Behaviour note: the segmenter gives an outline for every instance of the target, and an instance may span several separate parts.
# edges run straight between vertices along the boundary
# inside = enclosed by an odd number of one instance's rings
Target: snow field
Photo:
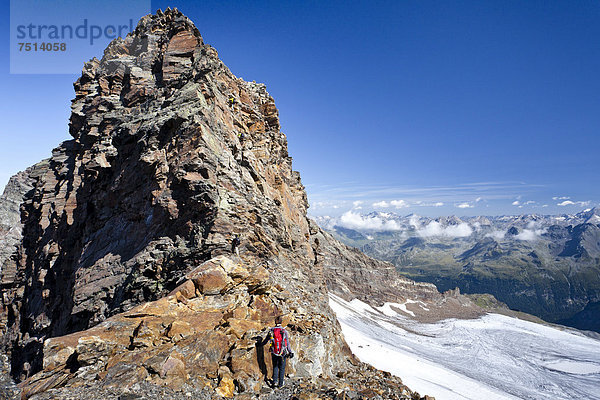
[[[363,361],[401,377],[406,385],[420,393],[434,396],[438,399],[600,399],[600,341],[551,327],[497,314],[490,314],[474,320],[446,320],[433,324],[423,324],[415,322],[395,311],[391,307],[405,311],[401,306],[415,301],[408,301],[402,304],[389,303],[376,309],[356,299],[349,302],[330,294],[330,305],[336,314],[346,339],[353,352]]]

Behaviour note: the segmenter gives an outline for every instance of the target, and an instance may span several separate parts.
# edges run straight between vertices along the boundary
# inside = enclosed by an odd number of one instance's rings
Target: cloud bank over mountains
[[[339,220],[339,225],[346,228],[350,229],[372,231],[398,231],[404,229],[394,220],[385,220],[379,216],[364,216],[358,213],[352,211],[348,211],[341,216]]]
[[[338,228],[348,229],[363,233],[367,239],[374,232],[399,232],[405,238],[411,237],[430,238],[467,238],[473,235],[500,240],[537,241],[546,233],[551,225],[564,225],[582,223],[600,223],[600,209],[589,209],[577,214],[556,216],[541,216],[536,214],[516,216],[484,217],[460,217],[454,216],[431,218],[412,214],[401,216],[392,212],[373,212],[366,214],[361,213],[357,210],[350,210],[344,213],[340,217],[324,216],[314,217],[320,225],[326,229],[334,230]]]
[[[323,218],[324,217],[317,218],[318,222],[329,228],[336,226],[359,231],[410,231],[417,236],[426,238],[433,237],[444,237],[453,238],[470,236],[474,231],[473,227],[465,222],[450,225],[444,224],[436,220],[424,221],[418,216],[414,215],[403,221],[399,220],[395,214],[389,213],[372,213],[367,215],[363,215],[357,212],[351,210],[346,212],[338,219],[329,217]]]
[[[414,228],[417,235],[421,237],[447,237],[451,238],[460,237],[468,237],[474,232],[473,228],[468,224],[463,222],[456,225],[446,225],[434,220],[424,224],[419,220],[418,216],[412,216],[410,219],[410,223]]]

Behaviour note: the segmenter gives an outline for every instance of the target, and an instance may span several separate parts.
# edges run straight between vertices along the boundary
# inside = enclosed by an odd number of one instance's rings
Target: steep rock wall
[[[241,235],[241,256],[245,263],[265,266],[282,296],[268,300],[283,314],[299,307],[311,311],[311,317],[321,321],[312,333],[337,339],[327,341],[323,353],[308,363],[320,362],[326,375],[332,368],[326,353],[341,353],[343,345],[334,317],[328,307],[321,269],[315,268],[306,216],[307,200],[298,172],[293,172],[285,135],[280,131],[278,112],[264,85],[246,82],[234,76],[219,59],[215,49],[205,44],[195,26],[176,9],[142,18],[134,33],[110,43],[102,59],[87,62],[76,84],[70,126],[71,139],[55,149],[46,169],[33,179],[34,186],[22,205],[23,239],[17,255],[16,273],[7,282],[3,304],[7,309],[4,345],[12,354],[14,375],[24,377],[41,369],[43,341],[48,338],[84,330],[148,300],[162,298],[180,283],[184,275],[205,261],[230,251],[233,234]]]

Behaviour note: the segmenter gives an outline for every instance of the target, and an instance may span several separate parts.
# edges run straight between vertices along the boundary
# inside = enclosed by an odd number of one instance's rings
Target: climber
[[[234,106],[236,101],[234,97],[233,96],[232,94],[231,96],[229,96],[227,103],[229,104],[232,110],[234,110]]]
[[[270,341],[270,353],[271,351],[273,369],[272,382],[272,387],[282,387],[285,375],[286,361],[287,358],[293,358],[294,354],[290,346],[288,333],[282,326],[282,316],[275,316],[275,327],[270,328],[269,332],[263,343],[264,344],[268,341]]]
[[[231,248],[231,252],[233,253],[235,252],[238,257],[239,255],[239,247],[241,242],[240,241],[239,235],[235,235],[232,241]]]

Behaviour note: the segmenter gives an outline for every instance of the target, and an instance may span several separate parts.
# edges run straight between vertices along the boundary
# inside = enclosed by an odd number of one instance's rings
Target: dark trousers
[[[273,385],[283,386],[284,379],[285,373],[286,362],[286,358],[282,356],[277,356],[272,354],[273,374]]]

